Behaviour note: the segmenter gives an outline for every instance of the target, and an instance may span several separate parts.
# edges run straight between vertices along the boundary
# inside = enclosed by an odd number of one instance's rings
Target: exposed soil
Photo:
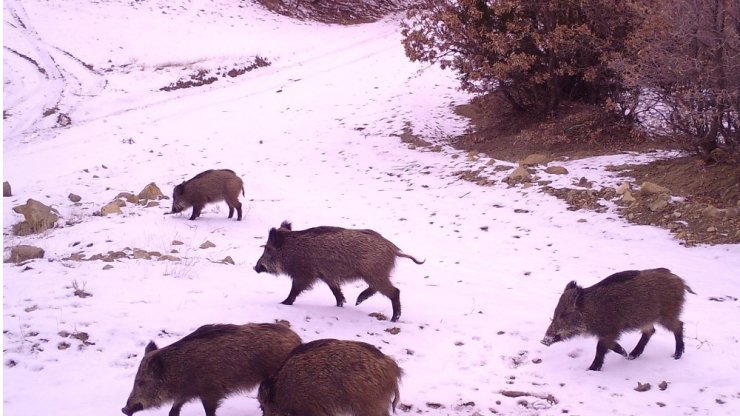
[[[557,189],[544,185],[543,190],[566,201],[573,210],[586,209],[605,211],[606,207],[598,201],[617,199],[618,213],[630,222],[667,228],[685,245],[706,244],[740,244],[740,165],[737,156],[717,158],[710,164],[688,151],[685,156],[639,165],[626,165],[609,167],[625,177],[625,181],[637,185],[630,191],[635,193],[635,201],[625,202],[613,189],[595,184],[592,189]],[[676,140],[650,140],[594,107],[579,104],[564,106],[557,115],[534,117],[507,110],[508,106],[499,97],[489,96],[475,100],[470,104],[458,107],[456,112],[471,119],[473,131],[453,140],[452,146],[462,150],[483,153],[498,160],[520,161],[532,154],[545,154],[549,160],[566,158],[570,159],[618,153],[626,151],[647,152],[657,150],[690,150],[686,143]],[[659,197],[639,192],[639,185],[649,181],[668,189],[672,198],[663,197],[666,201],[660,202]]]
[[[256,0],[262,5],[269,10],[283,15],[302,20],[311,20],[324,23],[343,24],[348,25],[374,22],[388,14],[406,9],[410,1],[404,0],[275,0]]]

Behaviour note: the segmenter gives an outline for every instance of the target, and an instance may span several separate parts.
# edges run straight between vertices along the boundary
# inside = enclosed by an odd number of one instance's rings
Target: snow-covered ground
[[[400,400],[412,414],[730,415],[740,413],[740,245],[684,248],[664,230],[627,224],[614,214],[567,210],[564,203],[533,188],[507,187],[485,158],[462,154],[444,146],[441,152],[409,148],[398,139],[406,126],[433,143],[465,130],[465,121],[452,113],[452,107],[471,98],[457,90],[454,74],[409,63],[402,52],[397,17],[366,25],[348,27],[301,22],[270,14],[252,3],[226,0],[67,1],[5,0],[3,177],[12,184],[14,196],[3,200],[4,249],[19,243],[44,248],[46,257],[23,266],[3,265],[3,406],[6,415],[66,415],[117,414],[127,398],[146,342],[168,345],[203,324],[288,321],[305,341],[329,337],[371,342],[396,359],[404,370]],[[668,266],[699,294],[688,296],[683,316],[687,349],[682,360],[673,360],[674,337],[660,327],[641,358],[630,362],[610,352],[602,372],[586,372],[596,348],[594,338],[580,338],[546,347],[540,344],[561,291],[571,279],[587,287],[616,271]],[[300,296],[292,307],[279,304],[289,292],[290,279],[253,272],[269,230],[287,218],[297,230],[319,225],[375,229],[411,255],[427,259],[421,266],[400,258],[392,279],[401,291],[403,313],[399,322],[379,321],[367,315],[375,311],[391,316],[390,300],[378,294],[358,307],[351,302],[365,286],[361,282],[343,287],[349,303],[338,309],[330,290],[321,284]],[[92,216],[121,191],[137,192],[153,181],[168,195],[177,183],[209,168],[232,168],[245,180],[244,221],[229,220],[225,203],[209,205],[197,221],[188,221],[189,212],[169,216],[170,200],[151,208],[128,205],[120,216]],[[68,225],[29,237],[11,236],[10,226],[23,218],[11,210],[30,197],[57,208]],[[251,64],[258,55],[272,64],[201,87],[160,92],[161,88],[200,70]],[[621,155],[562,163],[572,172],[562,182],[584,177],[602,183],[616,182],[604,168],[607,164],[648,159],[643,155]],[[127,259],[114,262],[64,260],[74,253],[91,255],[129,248],[175,254],[181,261]],[[261,415],[254,391],[225,400],[219,415]],[[481,168],[499,182],[486,188],[460,179],[454,172]],[[182,415],[203,415],[202,406],[194,402],[183,407]],[[621,343],[629,350],[637,342],[638,334],[625,334]],[[74,297],[73,283],[93,296]],[[500,392],[519,391],[530,395],[511,399]],[[66,199],[70,191],[83,197],[77,205]],[[649,392],[634,391],[639,382],[653,385]],[[72,123],[61,128],[59,114],[67,114]],[[168,407],[140,413],[163,416]],[[69,335],[87,333],[85,343]],[[218,262],[230,255],[235,266]],[[217,246],[199,249],[207,239]]]

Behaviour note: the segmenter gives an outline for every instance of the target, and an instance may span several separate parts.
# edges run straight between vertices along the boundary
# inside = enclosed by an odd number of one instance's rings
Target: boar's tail
[[[407,258],[411,259],[413,261],[417,264],[422,264],[426,261],[424,260],[420,261],[408,254],[404,253],[399,250],[399,251],[396,252],[396,256]]]
[[[688,285],[684,284],[684,287],[686,291],[692,294],[696,295],[696,291],[695,293]]]
[[[396,383],[394,387],[394,398],[392,402],[392,408],[394,414],[396,412],[396,408],[400,398],[399,388],[398,387],[398,383]]]
[[[245,196],[245,192],[243,182],[241,187],[242,195]]]

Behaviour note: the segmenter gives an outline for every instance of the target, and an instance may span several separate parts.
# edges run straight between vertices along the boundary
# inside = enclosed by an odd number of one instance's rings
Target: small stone
[[[113,214],[122,214],[122,212],[121,208],[116,201],[120,201],[118,200],[109,203],[103,207],[101,208],[100,212],[102,216],[105,216]]]
[[[222,261],[223,263],[228,264],[235,265],[235,263],[233,259],[229,256],[226,256]]]
[[[387,332],[393,335],[395,335],[401,332],[401,329],[397,327],[391,327],[393,328],[389,328],[385,329],[385,332]]]
[[[76,203],[81,201],[81,197],[80,196],[73,193],[68,194],[68,198],[71,202]]]
[[[10,255],[8,262],[15,263],[21,263],[28,260],[40,258],[43,258],[45,253],[44,250],[38,247],[27,245],[18,245],[11,248]]]
[[[8,181],[4,181],[3,184],[3,197],[8,197],[12,196],[11,187],[11,186]]]
[[[548,161],[548,157],[543,154],[530,154],[524,159],[519,163],[522,165],[532,166],[535,165],[545,165]]]
[[[631,191],[630,187],[628,183],[625,182],[621,184],[616,188],[616,194],[621,195],[622,195],[626,192],[627,192]]]
[[[138,195],[139,199],[156,200],[161,199],[165,196],[154,182],[152,182],[145,187]]]
[[[665,381],[661,381],[663,382],[659,383],[658,388],[662,391],[666,390],[668,387],[668,383]]]
[[[638,383],[637,387],[634,388],[635,391],[642,392],[650,391],[651,387],[650,383],[642,383],[638,381]]]
[[[520,182],[529,182],[532,177],[531,175],[524,166],[518,166],[514,171],[509,174],[507,178],[509,184],[512,184]]]
[[[565,167],[559,166],[550,166],[545,169],[546,174],[547,173],[552,174],[556,174],[561,175],[568,174],[569,172]]]
[[[580,219],[578,219],[577,222],[582,223],[586,223],[587,221],[586,219],[582,218]]]
[[[713,226],[711,226],[707,228],[707,232],[713,233],[717,231],[717,228]]]
[[[172,245],[182,245],[185,244],[181,241],[177,240],[173,240],[171,244]]]
[[[134,204],[138,204],[139,202],[139,197],[129,192],[120,192],[116,197],[116,199],[122,198],[126,200],[129,203]]]
[[[101,269],[104,270],[108,270],[113,268],[115,267],[109,264],[107,265],[106,265]]]
[[[660,194],[671,194],[669,189],[656,184],[651,182],[643,182],[640,188],[640,192],[645,195]]]
[[[180,258],[176,256],[166,254],[166,255],[159,256],[158,260],[161,261],[180,261]]]
[[[622,194],[622,198],[621,199],[624,203],[629,204],[630,204],[636,201],[636,199],[634,198],[629,190],[627,190]]]
[[[200,245],[200,249],[205,249],[215,247],[217,246],[213,243],[207,240],[202,244]]]
[[[145,207],[148,208],[159,206],[161,204],[157,201],[149,201],[146,205]]]
[[[661,211],[667,207],[668,206],[668,202],[663,199],[659,199],[650,203],[647,207],[653,212],[657,212]]]
[[[583,177],[581,177],[578,182],[577,185],[578,186],[588,188],[592,188],[593,184],[591,181],[587,180],[587,178]]]

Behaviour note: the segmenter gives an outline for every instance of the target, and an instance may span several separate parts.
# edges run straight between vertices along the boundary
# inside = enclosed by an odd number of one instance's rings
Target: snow
[[[145,345],[150,339],[167,346],[205,323],[271,322],[286,319],[305,341],[323,338],[363,340],[379,347],[404,368],[400,402],[425,415],[506,413],[512,415],[587,414],[737,414],[740,410],[739,303],[740,245],[683,247],[664,230],[628,224],[615,214],[567,210],[566,204],[534,188],[508,187],[483,157],[466,155],[443,145],[440,152],[410,148],[397,138],[408,127],[426,140],[439,144],[468,127],[451,109],[471,98],[457,89],[454,74],[408,62],[402,51],[397,16],[372,24],[345,27],[297,21],[269,13],[253,3],[222,0],[83,1],[5,0],[4,106],[3,175],[13,186],[14,196],[3,200],[4,249],[21,243],[43,247],[46,258],[21,266],[3,264],[3,407],[7,415],[118,414],[128,395]],[[587,287],[616,271],[668,266],[699,294],[688,296],[684,312],[686,352],[681,360],[673,360],[674,336],[660,327],[641,357],[630,362],[610,352],[601,373],[586,371],[596,349],[594,338],[579,338],[545,348],[540,342],[561,292],[571,279]],[[392,278],[401,292],[403,311],[400,322],[379,321],[367,315],[375,311],[391,316],[390,300],[378,294],[359,306],[352,305],[363,283],[344,285],[348,305],[339,309],[324,284],[302,294],[292,307],[279,304],[289,292],[290,279],[253,272],[269,230],[287,218],[296,230],[321,225],[374,229],[426,264],[399,259]],[[208,205],[197,222],[188,221],[189,212],[168,216],[171,200],[152,208],[128,205],[121,216],[92,216],[121,191],[138,192],[153,181],[168,195],[175,185],[210,167],[234,169],[245,181],[244,221],[228,220],[225,203]],[[570,185],[582,176],[599,183],[618,185],[607,164],[643,162],[670,154],[624,154],[559,163],[572,171],[565,177],[538,175]],[[24,238],[11,235],[10,226],[23,218],[11,210],[31,197],[54,207],[62,214],[62,227]],[[267,59],[272,65],[201,87],[164,92],[158,89],[195,71],[252,62],[256,55]],[[64,260],[74,253],[98,254],[127,248],[178,254],[181,262],[125,259],[112,262]],[[261,415],[254,391],[225,400],[218,415]],[[454,172],[479,169],[497,183],[484,187],[462,180]],[[41,117],[52,106],[71,117],[70,126],[56,127],[57,114]],[[182,416],[204,414],[198,402],[184,406]],[[638,334],[626,334],[621,342],[628,351],[637,342]],[[93,295],[84,299],[73,295],[73,283]],[[500,394],[508,390],[532,394],[516,399]],[[88,333],[88,344],[62,333]],[[647,393],[633,390],[639,382],[653,385]],[[141,415],[163,415],[169,408],[146,410]],[[78,205],[66,199],[70,191],[83,197]],[[25,55],[47,71],[45,76],[31,62],[8,49]],[[230,255],[236,265],[218,263]],[[217,247],[199,249],[207,239]]]

